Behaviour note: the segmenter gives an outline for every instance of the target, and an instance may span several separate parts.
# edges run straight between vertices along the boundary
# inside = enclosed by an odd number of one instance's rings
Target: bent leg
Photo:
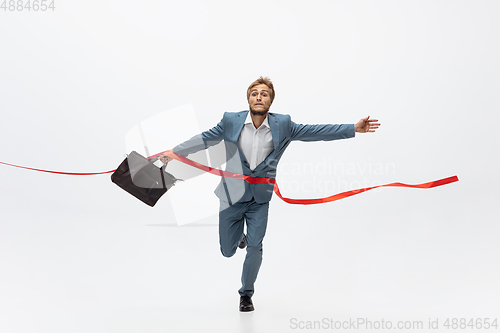
[[[230,257],[234,255],[243,236],[244,220],[244,213],[248,203],[241,203],[229,205],[226,202],[220,201],[221,207],[219,214],[219,234],[220,248],[223,256]]]

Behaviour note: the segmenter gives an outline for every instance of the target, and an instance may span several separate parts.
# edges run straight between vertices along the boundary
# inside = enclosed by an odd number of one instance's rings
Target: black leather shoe
[[[243,312],[247,312],[254,311],[254,308],[253,303],[250,296],[241,296],[240,299],[239,311]]]
[[[244,249],[245,248],[247,243],[246,240],[246,236],[247,235],[243,234],[243,238],[238,247],[241,249]]]

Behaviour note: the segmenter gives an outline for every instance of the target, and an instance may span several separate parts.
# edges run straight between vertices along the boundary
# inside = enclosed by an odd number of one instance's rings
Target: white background
[[[113,185],[108,176],[66,176],[36,172],[0,165],[0,332],[294,332],[292,322],[365,318],[374,321],[422,320],[426,328],[429,319],[468,318],[500,317],[500,242],[498,176],[500,81],[499,1],[158,1],[55,1],[55,11],[0,11],[0,161],[49,170],[88,172],[112,170],[124,159],[126,132],[143,120],[170,109],[192,102],[200,130],[213,127],[226,111],[246,110],[246,87],[261,74],[272,78],[277,97],[270,111],[290,114],[297,123],[353,123],[369,114],[383,122],[378,132],[338,142],[292,143],[280,163],[278,179],[285,197],[314,198],[368,185],[392,182],[421,183],[458,174],[460,182],[429,190],[386,188],[332,203],[314,206],[287,205],[275,197],[271,202],[268,230],[264,244],[264,259],[254,295],[255,313],[238,313],[238,289],[244,250],[227,260],[219,252],[217,226],[176,227],[171,201],[166,196],[152,209]],[[218,206],[204,222],[216,224]],[[328,172],[307,169],[319,165]],[[164,123],[165,132],[177,124]]]

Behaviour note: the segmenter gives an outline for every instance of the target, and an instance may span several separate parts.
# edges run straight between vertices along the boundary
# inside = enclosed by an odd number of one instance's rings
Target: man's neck
[[[250,113],[253,123],[255,127],[255,128],[259,128],[261,126],[265,119],[267,115],[267,111],[265,115],[254,115],[250,110]]]

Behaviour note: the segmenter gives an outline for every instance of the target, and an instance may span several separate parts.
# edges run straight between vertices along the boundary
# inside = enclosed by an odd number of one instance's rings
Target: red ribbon
[[[274,184],[274,191],[279,198],[288,203],[293,204],[298,204],[307,205],[325,203],[334,201],[349,197],[366,191],[381,187],[402,187],[426,189],[444,185],[458,181],[458,177],[454,176],[426,183],[413,185],[396,182],[388,184],[347,191],[323,198],[311,199],[296,199],[286,198],[281,195],[278,185],[275,180],[276,179],[261,177],[253,177],[229,172],[214,168],[209,167],[191,160],[170,150],[151,156],[151,159],[160,155],[165,155],[184,163],[204,171],[223,177],[239,179],[242,179],[250,183],[257,184],[267,183]]]
[[[170,150],[147,157],[150,159],[161,155],[165,155],[196,168],[215,175],[228,178],[241,179],[253,184],[274,184],[274,191],[279,198],[288,203],[293,204],[298,204],[307,205],[331,202],[345,198],[380,187],[401,187],[427,189],[452,183],[458,181],[458,177],[454,176],[422,184],[411,185],[398,182],[353,190],[340,193],[324,198],[310,199],[296,199],[286,198],[281,195],[278,185],[275,179],[262,177],[256,177],[248,176],[221,170],[216,168],[209,167],[177,154]],[[116,170],[103,172],[87,173],[79,173],[52,171],[32,168],[1,162],[0,164],[31,170],[66,175],[95,175],[111,173]]]
[[[115,170],[108,171],[104,172],[86,173],[63,172],[38,169],[27,167],[12,164],[1,162],[0,163],[1,164],[2,164],[19,168],[21,168],[36,171],[58,174],[67,175],[95,175],[111,173],[115,171]]]
[[[426,183],[414,185],[411,185],[397,182],[388,184],[375,186],[361,189],[348,191],[333,195],[325,198],[311,199],[296,199],[284,198],[281,194],[277,185],[275,183],[274,191],[282,200],[288,203],[293,204],[301,204],[306,205],[324,203],[335,201],[373,189],[381,187],[398,187],[419,188],[423,189],[436,187],[459,181],[457,176],[450,177]]]

